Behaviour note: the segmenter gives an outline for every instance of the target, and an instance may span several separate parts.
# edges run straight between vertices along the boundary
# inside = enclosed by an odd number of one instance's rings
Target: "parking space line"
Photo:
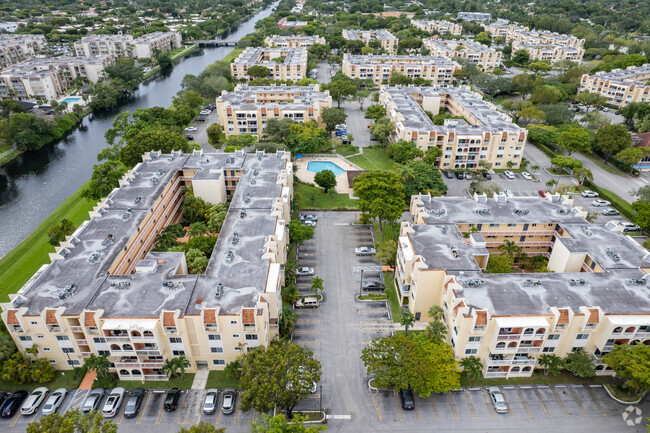
[[[190,392],[190,390],[186,390],[188,391],[185,391],[183,400],[181,404],[181,408],[178,419],[177,424],[181,425],[181,420],[183,417],[184,409],[187,407],[186,402],[188,396]]]
[[[477,418],[477,415],[474,407],[470,397],[469,392],[467,389],[464,389],[465,396],[469,406],[471,415],[472,415],[472,418],[475,419]]]
[[[567,416],[569,416],[569,414],[556,391],[555,387],[551,387],[550,389],[551,389],[562,410],[565,414]]]
[[[201,418],[203,414],[202,406],[205,399],[205,395],[207,394],[207,390],[204,390],[202,394],[198,403],[199,405],[197,409],[198,409],[198,418],[196,424],[198,424],[201,422]]]
[[[548,418],[550,415],[550,414],[537,388],[534,388],[534,391],[545,413]]]
[[[585,388],[591,399],[595,404],[598,408],[602,415],[603,416],[607,416],[607,415],[604,409],[600,403],[590,387],[585,387]]]
[[[374,406],[379,418],[379,422],[382,422],[381,411],[381,409],[378,396],[378,390],[373,393],[372,388],[371,390],[369,386],[369,391],[373,405]]]
[[[507,398],[506,397],[505,393],[502,393],[504,400],[505,401],[508,408],[508,414],[510,418],[514,418],[514,414],[512,410],[512,405],[509,403]],[[503,387],[503,389],[512,389],[508,387],[507,387]]]
[[[419,410],[418,404],[417,403],[417,399],[414,399],[414,405],[416,413],[416,419],[417,421],[421,421],[421,416]]]
[[[588,415],[582,404],[579,400],[573,389],[573,387],[569,386],[568,388],[572,396],[576,402],[582,412],[584,416],[588,416]]]
[[[491,418],[495,418],[495,414],[485,388],[483,388],[482,391],[484,398],[485,403],[489,412],[491,416]]]
[[[450,391],[447,394],[449,399],[454,419],[457,420],[459,419],[457,411]]]
[[[136,424],[141,424],[146,408],[152,393],[153,392],[149,391],[147,393],[147,397],[142,408],[140,409],[140,413],[136,422]]]
[[[436,421],[437,420],[440,420],[439,415],[436,403],[435,404],[435,399],[434,395],[431,396],[432,400],[432,405]]]
[[[10,422],[10,427],[14,427],[14,426],[21,415],[20,412],[20,410],[18,410],[16,416],[13,418],[11,424]]]
[[[234,420],[234,424],[238,424],[239,420],[240,413],[241,397],[241,396],[239,396],[240,398],[237,399],[236,412]]]
[[[295,343],[299,345],[311,345],[320,346],[320,342],[318,341],[292,341]]]
[[[320,330],[294,330],[293,333],[295,335],[313,335],[320,334]]]
[[[120,425],[124,417],[124,410],[123,410],[120,412],[122,413],[118,412],[118,418],[115,424]],[[123,408],[119,407],[118,410]],[[122,406],[121,404],[120,406]]]
[[[164,411],[164,403],[161,407],[157,417],[156,424],[160,424],[161,422]]]
[[[222,410],[217,409],[218,413],[215,421],[215,425],[219,425],[221,420],[222,414]],[[218,408],[222,407],[218,404],[220,400],[220,396],[218,396],[217,403],[217,408]]]
[[[399,421],[401,422],[403,421],[402,416],[400,405],[398,400],[397,391],[395,390],[393,390],[394,394],[395,405],[396,407],[396,411]]]
[[[526,411],[529,418],[532,418],[532,414],[522,393],[520,388],[517,388],[517,392],[522,403]]]

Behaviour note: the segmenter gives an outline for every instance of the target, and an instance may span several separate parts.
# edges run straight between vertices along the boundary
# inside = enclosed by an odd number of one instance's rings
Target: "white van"
[[[319,305],[319,301],[317,297],[308,297],[300,299],[295,303],[296,308],[317,308]]]

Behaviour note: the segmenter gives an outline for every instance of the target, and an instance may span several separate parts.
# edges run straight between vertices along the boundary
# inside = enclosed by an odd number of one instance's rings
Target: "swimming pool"
[[[76,103],[81,100],[81,98],[75,97],[69,97],[60,102],[63,103],[63,102],[67,103],[69,105],[75,103]]]
[[[324,170],[329,170],[333,172],[335,176],[345,173],[346,171],[334,163],[329,161],[310,161],[308,163],[307,170],[316,173],[318,173]]]

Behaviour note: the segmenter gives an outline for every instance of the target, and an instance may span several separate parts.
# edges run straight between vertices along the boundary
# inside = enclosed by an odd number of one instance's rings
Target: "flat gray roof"
[[[343,30],[343,34],[347,39],[354,40],[370,39],[385,40],[395,40],[397,39],[390,31],[381,29],[383,30]]]
[[[242,52],[233,63],[237,65],[245,65],[249,66],[256,65],[266,66],[285,65],[300,65],[307,62],[307,50],[304,48],[291,48],[269,47],[249,47]],[[282,57],[285,53],[284,62],[282,63],[278,63],[271,60],[272,59]],[[265,60],[263,57],[267,52],[269,60]]]
[[[496,53],[497,51],[488,47],[484,45],[468,39],[447,40],[443,40],[432,38],[427,38],[426,43],[436,46],[443,49],[447,49],[456,50],[456,48],[460,48],[460,51],[480,52],[485,53]]]
[[[326,101],[330,95],[319,91],[319,87],[313,84],[308,86],[288,86],[284,85],[278,86],[274,85],[268,86],[254,86],[240,85],[232,92],[224,91],[218,98],[219,101],[227,102],[234,110],[257,110],[261,105],[268,109],[279,108],[283,110],[300,109],[306,109],[314,106],[315,102]],[[295,95],[290,102],[268,102],[264,101],[258,102],[258,95],[272,93],[278,94],[285,93],[290,93]]]
[[[416,225],[411,226],[416,231],[409,236],[415,254],[422,256],[425,260],[428,266],[438,269],[445,269],[450,272],[453,271],[463,271],[478,270],[479,266],[474,258],[475,255],[489,255],[487,249],[482,247],[476,247],[466,242],[456,224],[442,224],[434,226],[430,225]]]
[[[425,56],[417,55],[413,56],[403,55],[354,55],[346,54],[345,56],[350,63],[355,65],[369,67],[374,67],[379,64],[388,65],[396,65],[407,64],[416,67],[429,66],[439,68],[445,68],[454,69],[460,66],[456,63],[443,56]]]
[[[635,82],[645,85],[646,77],[650,72],[650,64],[646,64],[641,66],[631,66],[625,69],[615,69],[609,72],[601,71],[590,76],[592,77],[596,77],[600,80],[608,80],[621,83],[628,84]],[[643,77],[643,80],[639,79]]]

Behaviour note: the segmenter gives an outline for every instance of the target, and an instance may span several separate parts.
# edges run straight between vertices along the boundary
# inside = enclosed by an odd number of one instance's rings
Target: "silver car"
[[[101,401],[104,395],[104,390],[101,388],[97,388],[90,391],[85,400],[81,408],[82,413],[86,414],[94,410],[100,410]]]
[[[46,396],[48,392],[48,389],[44,387],[40,387],[31,392],[23,404],[21,408],[21,415],[31,415],[36,412]]]
[[[592,205],[596,207],[601,207],[610,206],[611,204],[611,202],[605,200],[599,199],[592,201]]]
[[[233,389],[226,389],[223,394],[222,411],[224,415],[232,414],[235,410],[236,406],[236,402],[237,392]]]
[[[611,208],[605,208],[601,213],[606,216],[613,216],[620,215],[620,213],[618,210]]]
[[[43,407],[42,412],[43,415],[48,415],[57,412],[60,408],[67,395],[67,390],[64,388],[60,388],[50,394]]]
[[[508,413],[508,408],[505,399],[502,393],[499,388],[500,387],[489,387],[488,389],[494,409],[498,413]]]
[[[314,274],[314,269],[310,267],[301,267],[296,271],[296,275],[299,276],[313,276]]]
[[[218,403],[219,397],[219,390],[215,389],[208,389],[205,395],[202,409],[204,413],[208,414],[212,414],[216,411]]]
[[[118,412],[123,400],[125,392],[125,388],[119,387],[112,390],[109,395],[106,401],[102,410],[102,414],[104,418],[111,418],[115,416]]]
[[[367,256],[376,254],[376,249],[371,247],[362,246],[355,249],[355,254],[358,256]]]

